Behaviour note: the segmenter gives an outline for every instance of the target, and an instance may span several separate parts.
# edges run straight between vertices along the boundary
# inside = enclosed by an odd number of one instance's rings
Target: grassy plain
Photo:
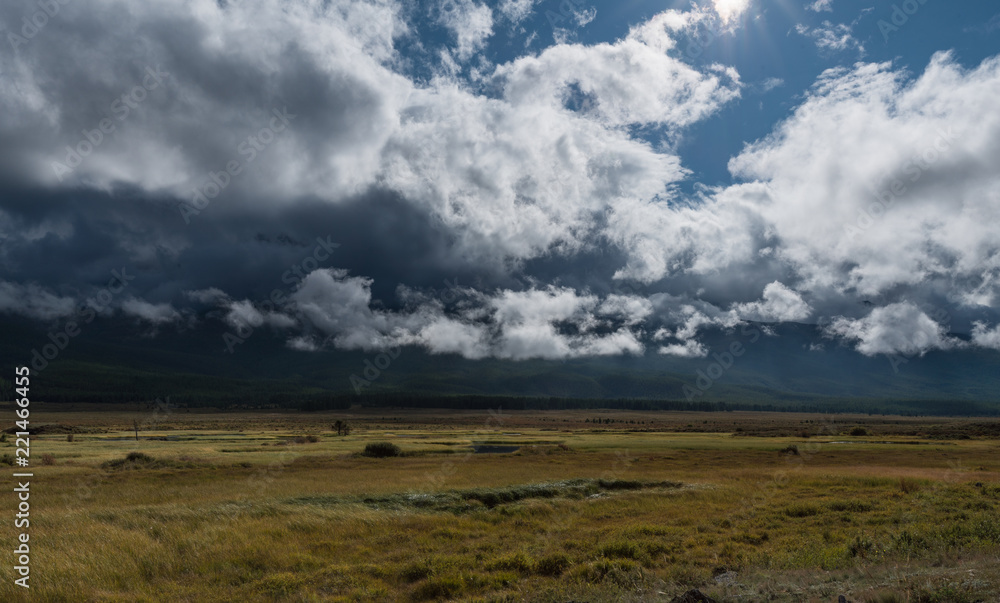
[[[31,594],[13,585],[12,554],[2,566],[1,601],[27,601],[666,601],[694,586],[720,601],[834,601],[842,594],[855,601],[971,602],[1000,600],[1000,447],[995,420],[775,414],[570,411],[499,413],[373,409],[330,413],[216,414],[155,411],[62,412],[41,407],[34,421],[55,425],[32,437]],[[399,445],[402,457],[370,458],[359,455],[368,443],[385,441]],[[13,519],[0,522],[0,543],[15,543]],[[474,454],[474,446],[517,447],[515,452]],[[351,434],[340,436],[331,426],[338,419],[349,422]],[[15,500],[9,493],[4,506],[13,518]],[[0,455],[12,453],[13,437],[8,436]],[[133,420],[142,426],[136,442]]]

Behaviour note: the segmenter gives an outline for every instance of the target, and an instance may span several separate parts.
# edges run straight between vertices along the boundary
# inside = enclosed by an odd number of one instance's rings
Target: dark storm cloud
[[[217,287],[237,298],[262,299],[274,287],[291,288],[295,268],[311,255],[318,239],[338,246],[322,266],[340,268],[375,279],[374,295],[390,306],[396,303],[396,288],[399,284],[420,289],[443,289],[455,283],[491,288],[516,284],[510,276],[469,262],[452,252],[452,237],[395,194],[377,190],[338,206],[311,200],[271,210],[233,215],[211,207],[186,226],[176,209],[177,199],[137,200],[124,195],[89,192],[61,193],[8,187],[11,202],[4,204],[8,235],[0,251],[7,280],[35,283],[67,294],[103,283],[109,270],[127,264],[140,274],[132,291],[158,301],[180,302],[182,291]],[[34,239],[31,232],[46,233]]]

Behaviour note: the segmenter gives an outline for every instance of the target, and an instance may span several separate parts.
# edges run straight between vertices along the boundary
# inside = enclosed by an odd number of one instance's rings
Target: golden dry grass
[[[133,416],[92,413],[49,414],[53,422],[88,426],[90,433],[33,436],[33,457],[51,453],[55,465],[33,464],[31,533],[33,574],[30,597],[12,584],[11,562],[4,565],[0,601],[296,601],[455,600],[484,601],[663,600],[694,586],[721,600],[833,601],[841,593],[857,601],[995,601],[1000,594],[997,556],[1000,551],[1000,442],[987,439],[925,439],[891,433],[898,419],[884,419],[888,431],[875,438],[845,436],[852,423],[809,438],[595,428],[583,421],[595,413],[519,413],[488,427],[483,413],[393,413],[394,421],[370,413],[350,417],[355,431],[343,438],[330,431],[333,415],[182,415],[166,417],[137,441],[126,439]],[[393,441],[405,456],[377,460],[357,455],[368,442]],[[767,421],[813,421],[797,416],[745,415],[746,425],[768,432]],[[472,442],[521,446],[514,454],[470,454]],[[141,451],[154,460],[114,465],[129,451]],[[0,540],[13,543],[17,531],[9,520],[0,525]],[[686,413],[683,425],[720,418]],[[319,436],[316,443],[286,443],[305,433]],[[622,420],[660,421],[655,413],[636,414]],[[798,455],[777,452],[796,445]]]

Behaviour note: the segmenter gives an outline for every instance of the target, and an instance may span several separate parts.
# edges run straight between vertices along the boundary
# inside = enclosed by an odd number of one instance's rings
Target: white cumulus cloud
[[[922,355],[930,350],[941,349],[946,350],[962,345],[961,341],[948,336],[944,327],[936,322],[914,304],[907,302],[902,302],[874,309],[868,316],[857,320],[838,316],[827,328],[828,334],[855,342],[857,350],[867,356],[882,354]]]

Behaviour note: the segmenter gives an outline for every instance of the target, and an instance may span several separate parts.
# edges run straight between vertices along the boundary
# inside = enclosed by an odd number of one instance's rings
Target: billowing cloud
[[[655,124],[682,126],[699,121],[739,95],[739,76],[734,70],[717,66],[712,73],[703,73],[668,54],[675,44],[669,32],[668,24],[661,19],[655,19],[649,23],[635,28],[623,39],[613,44],[584,45],[562,44],[548,48],[536,57],[524,57],[497,68],[497,73],[504,81],[505,98],[513,105],[526,105],[559,110],[568,106],[577,113],[606,125]]]
[[[993,348],[994,331],[971,320],[996,320],[1000,289],[1000,118],[992,102],[1000,93],[1000,58],[966,69],[946,52],[910,72],[893,63],[862,63],[825,70],[786,119],[727,161],[733,182],[703,186],[682,154],[693,128],[736,106],[745,86],[735,68],[687,59],[677,41],[708,24],[725,37],[738,30],[751,2],[727,0],[656,14],[615,39],[593,44],[557,42],[530,54],[488,56],[495,27],[523,22],[538,6],[530,0],[505,0],[495,9],[474,0],[445,0],[418,14],[390,0],[186,1],[182,12],[134,0],[66,4],[37,38],[0,57],[0,180],[5,188],[0,213],[1,310],[44,320],[58,319],[89,299],[122,265],[139,276],[106,308],[162,325],[212,305],[227,325],[274,326],[293,349],[379,349],[406,344],[472,358],[551,358],[642,353],[647,346],[675,356],[702,356],[701,333],[748,321],[781,322],[838,316],[828,332],[855,343],[861,353],[912,353],[958,346],[913,311],[931,298],[963,317],[959,328],[979,345]],[[802,31],[830,50],[856,47],[848,26],[825,25]],[[329,228],[344,247],[308,259],[321,228]],[[436,289],[459,276],[458,300],[445,300]],[[0,20],[20,23],[19,7],[0,6]],[[771,77],[756,87],[767,92],[783,82]],[[279,308],[265,302],[276,292],[289,302]],[[436,38],[421,38],[420,27],[433,28]]]
[[[98,0],[85,4],[68,2],[31,42],[0,56],[5,83],[0,88],[0,102],[5,108],[0,127],[1,162],[8,176],[56,187],[85,187],[106,190],[125,185],[194,200],[198,190],[215,206],[237,197],[274,201],[301,195],[348,191],[371,182],[378,168],[378,152],[397,122],[399,104],[411,86],[383,65],[394,57],[393,40],[405,30],[395,3],[303,0],[284,3],[262,0],[225,4],[209,0],[187,0],[184,9],[136,1]],[[0,21],[20,24],[22,7],[6,3],[0,9]]]
[[[700,358],[708,355],[708,350],[704,345],[693,339],[680,343],[676,343],[662,346],[658,348],[658,353],[665,355],[687,358]]]
[[[523,292],[504,291],[491,301],[495,319],[500,327],[496,353],[499,357],[515,359],[542,358],[560,358],[576,356],[605,355],[643,352],[643,346],[626,326],[607,334],[596,334],[593,330],[598,320],[593,311],[598,307],[597,297],[589,295],[580,295],[568,289],[550,288],[546,290],[534,290]],[[569,334],[559,332],[559,325],[569,323],[577,333]]]
[[[946,350],[963,345],[961,341],[947,335],[945,328],[936,322],[914,304],[906,302],[902,302],[874,309],[869,315],[861,319],[837,318],[827,328],[828,334],[850,341],[856,342],[856,349],[867,357],[881,354],[922,355],[929,351],[937,349]]]
[[[742,319],[763,322],[800,322],[806,320],[812,314],[812,308],[803,299],[800,294],[790,289],[782,283],[776,281],[767,285],[763,291],[763,297],[759,301],[734,305],[734,310]]]
[[[973,324],[972,337],[972,342],[978,346],[989,349],[1000,350],[1000,325],[990,329],[988,324],[981,322],[977,322]]]
[[[770,136],[754,144],[730,162],[730,169],[737,175],[760,184],[752,196],[741,195],[780,243],[773,254],[804,278],[803,287],[816,291],[831,289],[871,296],[900,287],[917,287],[938,282],[956,300],[992,300],[996,293],[995,275],[1000,267],[1000,232],[988,226],[1000,217],[1000,119],[984,99],[1000,91],[1000,60],[994,58],[967,72],[954,63],[949,53],[936,54],[924,74],[910,83],[887,64],[862,64],[852,69],[835,68],[825,73],[802,106]]]
[[[475,3],[471,0],[441,0],[438,9],[440,22],[451,31],[456,43],[456,53],[460,60],[466,60],[483,47],[486,41],[493,34],[493,12],[487,5]],[[505,7],[510,11],[516,12],[525,10],[522,5]]]
[[[649,313],[649,303],[623,296],[611,296],[603,301],[592,295],[581,295],[570,289],[553,287],[523,291],[502,290],[488,296],[470,290],[455,310],[448,313],[440,302],[424,299],[415,309],[395,311],[372,308],[371,279],[350,276],[343,270],[320,270],[309,274],[291,297],[298,313],[314,327],[326,335],[325,340],[337,348],[371,350],[403,345],[419,345],[433,353],[455,353],[470,358],[494,357],[521,360],[533,358],[561,358],[629,353],[641,354],[644,348],[640,340],[641,332],[630,328]]]

